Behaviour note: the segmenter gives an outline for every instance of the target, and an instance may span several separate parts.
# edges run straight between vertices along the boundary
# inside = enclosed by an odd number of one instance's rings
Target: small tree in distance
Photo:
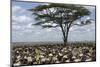
[[[91,23],[91,19],[89,19],[84,22],[85,21],[80,21],[80,23],[74,22],[78,20],[79,20],[83,17],[85,16],[89,16],[90,15],[90,11],[84,7],[83,7],[80,5],[73,5],[67,4],[69,5],[65,4],[58,4],[50,3],[52,4],[44,5],[40,5],[32,9],[29,10],[33,12],[33,16],[34,15],[37,17],[35,18],[38,22],[32,25],[40,25],[44,28],[51,28],[60,27],[62,32],[63,36],[64,45],[66,45],[68,40],[68,36],[70,28],[75,25],[80,26],[86,25]]]

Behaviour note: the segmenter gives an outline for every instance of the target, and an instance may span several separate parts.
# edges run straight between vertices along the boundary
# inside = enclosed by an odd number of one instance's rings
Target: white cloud
[[[89,32],[93,31],[91,32],[95,31],[95,24],[93,22],[92,25],[91,23],[89,28],[89,26],[85,29],[87,33],[88,32]]]
[[[39,31],[34,34],[38,35],[41,34]]]
[[[34,27],[34,25],[33,27],[31,23],[26,26],[28,29],[33,29]]]
[[[88,32],[92,30],[90,29],[85,30]]]
[[[58,24],[52,24],[52,26],[56,26]]]
[[[24,15],[20,16],[14,16],[13,15],[12,20],[17,22],[17,23],[21,22],[22,23],[28,23],[32,21],[32,18],[28,16]]]
[[[25,33],[29,33],[33,31],[30,29],[26,29],[22,32]]]
[[[18,22],[24,23],[28,23],[32,21],[32,16],[30,12],[20,6],[16,5],[12,6],[12,21],[19,23]]]
[[[25,9],[20,6],[15,5],[13,6],[12,7],[12,21],[21,22],[30,21],[32,19],[30,17],[24,14],[24,12],[27,12],[26,9]]]
[[[88,17],[85,19],[88,20],[92,18]]]
[[[17,25],[12,25],[12,29],[15,30],[17,30],[21,29],[21,26]]]
[[[23,34],[27,32],[32,32],[34,27],[34,26],[32,26],[32,24],[34,21],[30,12],[26,11],[26,9],[22,8],[21,6],[15,5],[12,7],[12,29],[14,32],[19,32],[17,34],[20,34],[20,32],[23,33]],[[16,34],[15,35],[16,35]]]
[[[86,8],[90,10],[94,10],[95,8],[95,6],[83,6]]]
[[[51,25],[51,23],[43,23],[45,24],[41,24],[44,25]]]
[[[16,5],[12,7],[12,11],[15,12],[20,10],[22,8],[20,6],[16,6]]]
[[[56,28],[59,30],[61,30],[61,28],[59,27]]]
[[[71,31],[72,31],[76,28],[71,27],[70,30]]]
[[[47,28],[46,30],[47,32],[51,32],[53,30],[51,28]]]
[[[26,10],[19,6],[15,5],[16,6],[12,6],[12,14],[15,14],[16,16],[16,13],[22,13],[26,11]]]

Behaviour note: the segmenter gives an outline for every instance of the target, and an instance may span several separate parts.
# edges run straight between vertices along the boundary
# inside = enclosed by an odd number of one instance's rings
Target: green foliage
[[[36,14],[36,18],[34,18],[40,22],[38,22],[34,25],[41,25],[45,23],[51,23],[52,22],[58,24],[69,24],[73,22],[73,21],[77,21],[76,20],[81,18],[82,17],[89,15],[91,13],[88,11],[89,10],[84,7],[77,5],[73,5],[67,4],[69,5],[63,4],[54,4],[52,3],[48,5],[40,5],[34,8],[35,9],[30,9],[30,11],[32,11],[35,16]],[[46,26],[42,26],[46,28],[47,26],[46,24]],[[49,26],[49,24],[48,27],[52,27],[54,26]],[[43,22],[42,19],[45,19]]]

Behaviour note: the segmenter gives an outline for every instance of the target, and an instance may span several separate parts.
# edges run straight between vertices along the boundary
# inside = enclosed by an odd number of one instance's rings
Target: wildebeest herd
[[[34,65],[49,64],[53,64],[66,63],[70,63],[83,62],[96,61],[96,47],[95,43],[91,42],[87,43],[81,43],[75,42],[77,43],[68,43],[67,45],[59,44],[49,45],[51,44],[37,45],[30,45],[26,44],[28,45],[13,46],[11,49],[11,60],[12,66],[27,66]]]

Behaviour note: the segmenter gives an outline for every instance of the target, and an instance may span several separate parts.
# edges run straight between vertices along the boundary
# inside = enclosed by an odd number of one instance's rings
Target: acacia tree
[[[34,8],[30,9],[30,11],[32,11],[36,18],[35,18],[38,22],[32,25],[40,25],[44,28],[51,28],[60,27],[63,35],[63,39],[65,46],[68,40],[68,34],[71,27],[75,25],[81,26],[86,25],[90,23],[90,19],[84,22],[85,21],[80,21],[80,23],[74,22],[76,21],[82,18],[82,17],[90,15],[90,11],[84,7],[83,7],[79,5],[71,5],[67,4],[69,5],[63,4],[58,4],[50,3],[52,4],[44,5],[40,5]]]

